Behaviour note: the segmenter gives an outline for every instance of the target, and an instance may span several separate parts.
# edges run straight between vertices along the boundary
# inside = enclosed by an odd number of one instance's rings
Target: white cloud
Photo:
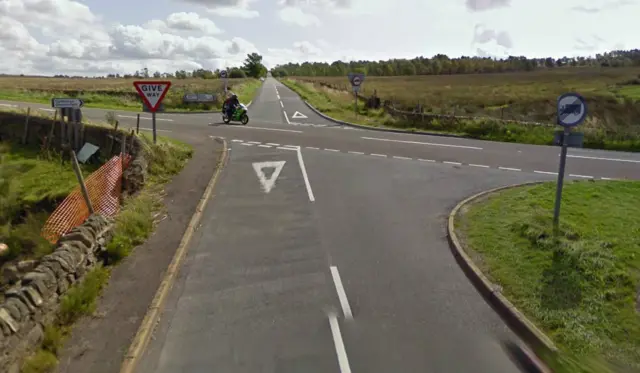
[[[211,19],[200,17],[196,12],[180,12],[170,14],[165,21],[159,20],[153,20],[148,22],[145,26],[149,28],[155,29],[166,32],[200,32],[209,35],[221,34],[222,32]]]
[[[303,27],[313,25],[317,26],[321,25],[320,19],[316,16],[312,14],[305,13],[302,9],[295,7],[291,7],[287,6],[279,10],[278,14],[281,20],[287,23],[294,24]]]
[[[250,8],[250,3],[256,0],[176,0],[185,3],[189,3],[199,5],[207,8],[208,12],[212,14],[224,17],[241,18],[247,19],[259,17],[259,12]]]

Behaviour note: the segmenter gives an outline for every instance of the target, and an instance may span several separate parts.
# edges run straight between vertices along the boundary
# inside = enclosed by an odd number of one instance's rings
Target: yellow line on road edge
[[[228,143],[223,139],[223,147],[222,156],[218,163],[216,171],[210,180],[199,202],[179,245],[147,312],[128,350],[119,373],[133,373],[140,357],[146,348],[155,325],[162,311],[169,292],[172,287],[180,267],[188,250],[187,250],[193,234],[200,221],[203,212],[214,189],[220,174],[226,164],[228,152]]]

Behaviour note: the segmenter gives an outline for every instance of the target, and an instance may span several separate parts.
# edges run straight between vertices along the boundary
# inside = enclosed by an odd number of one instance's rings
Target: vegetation
[[[281,81],[327,115],[354,123],[379,127],[390,127],[408,130],[459,134],[479,139],[552,145],[556,110],[555,103],[559,94],[571,91],[581,92],[587,100],[590,114],[578,130],[585,133],[585,147],[618,150],[640,151],[640,106],[636,104],[640,94],[640,68],[567,68],[518,73],[399,77],[367,77],[362,87],[357,117],[354,111],[354,97],[346,77],[299,77],[285,78]],[[379,109],[367,108],[366,96],[374,94],[383,101]],[[546,124],[542,125],[520,122],[532,122]]]
[[[565,57],[557,59],[549,58],[527,58],[523,56],[510,56],[505,59],[495,59],[488,57],[472,57],[450,58],[445,55],[439,54],[431,58],[419,57],[411,59],[392,59],[385,61],[353,61],[349,62],[335,61],[331,64],[322,62],[289,63],[277,66],[271,70],[274,77],[298,76],[335,76],[344,77],[350,72],[357,72],[364,73],[369,76],[404,76],[423,75],[495,73],[534,71],[540,69],[575,67],[640,67],[640,50],[636,49],[627,51],[619,50],[597,55],[593,57]]]
[[[614,363],[636,369],[640,368],[640,321],[636,301],[640,284],[640,205],[628,202],[635,200],[640,193],[640,183],[634,181],[580,182],[567,184],[564,191],[560,236],[553,236],[552,217],[555,183],[548,183],[511,189],[490,197],[473,205],[458,218],[457,228],[468,251],[480,267],[493,281],[501,286],[505,295],[535,323],[541,327],[567,355],[550,359],[552,365],[561,367],[560,372],[606,372],[605,366]]]
[[[108,262],[106,267],[99,267],[88,273],[83,281],[68,291],[62,299],[60,309],[54,323],[45,329],[45,335],[39,350],[23,364],[21,373],[52,373],[57,365],[57,357],[73,323],[83,316],[90,315],[95,311],[96,301],[102,290],[108,282],[111,266],[131,253],[134,247],[144,242],[154,229],[157,217],[163,208],[162,195],[164,185],[181,170],[193,154],[193,150],[187,145],[179,141],[159,136],[157,145],[153,145],[151,138],[146,134],[141,136],[149,162],[148,183],[140,193],[125,200],[123,208],[117,217],[112,240],[108,246]]]
[[[0,265],[16,259],[38,258],[51,252],[53,246],[41,236],[41,230],[48,216],[77,184],[77,179],[69,162],[64,161],[60,154],[53,152],[43,152],[36,148],[25,148],[3,142],[0,147],[0,242],[6,243],[9,249],[7,253],[0,258]],[[87,174],[95,170],[96,165],[80,165],[83,172]]]
[[[0,77],[0,99],[49,104],[54,97],[78,97],[83,99],[86,107],[93,107],[111,109],[140,111],[142,107],[142,102],[132,83],[137,79],[96,79],[74,78],[67,79],[59,78],[29,77]],[[220,108],[224,99],[223,95],[224,86],[223,80],[194,79],[172,80],[172,86],[163,101],[166,111],[175,111],[182,112],[216,110]],[[250,101],[261,84],[257,79],[229,79],[229,89],[235,92],[243,100]],[[217,101],[213,103],[183,103],[183,96],[188,93],[203,93],[216,94]]]

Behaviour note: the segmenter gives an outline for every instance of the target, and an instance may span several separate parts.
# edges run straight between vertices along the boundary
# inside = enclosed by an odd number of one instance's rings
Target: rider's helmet
[[[238,98],[236,94],[234,94],[230,97],[233,99],[238,99]]]

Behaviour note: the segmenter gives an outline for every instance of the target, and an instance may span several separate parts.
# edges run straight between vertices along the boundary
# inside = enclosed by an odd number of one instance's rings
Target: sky
[[[111,73],[132,73],[145,67],[151,71],[172,72],[182,69],[214,69],[240,65],[248,53],[260,53],[267,68],[288,62],[351,60],[381,60],[445,54],[451,57],[468,56],[505,57],[511,55],[533,57],[587,56],[615,49],[639,49],[640,39],[640,0],[229,0],[0,0],[0,73],[53,75],[58,74],[93,76]]]

